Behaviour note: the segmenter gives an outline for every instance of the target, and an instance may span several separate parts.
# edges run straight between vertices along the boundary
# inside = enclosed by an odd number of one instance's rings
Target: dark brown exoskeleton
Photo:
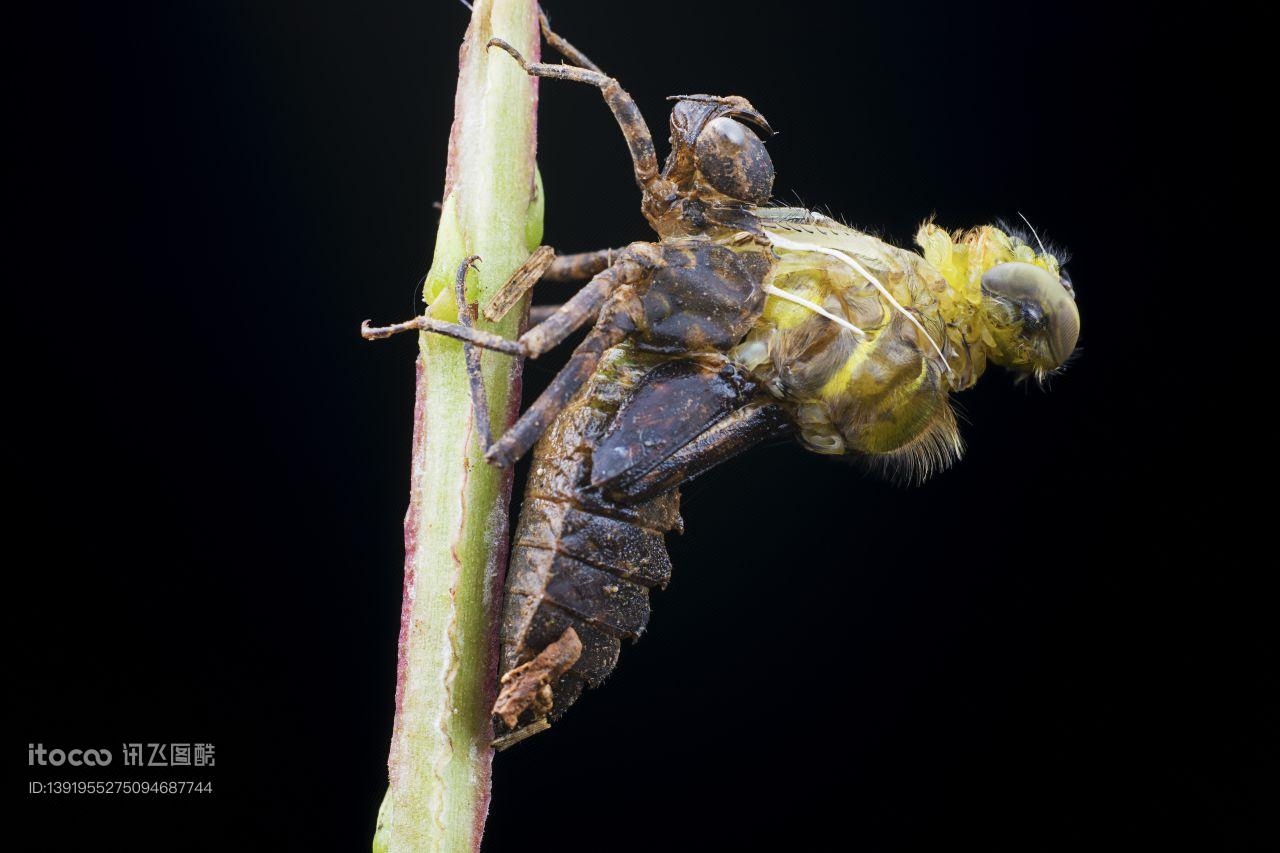
[[[527,63],[515,49],[496,38],[489,43],[511,55],[531,75],[585,83],[600,88],[628,143],[645,215],[661,240],[551,260],[551,252],[538,252],[507,287],[526,288],[535,280],[591,280],[565,304],[551,311],[514,342],[473,328],[467,320],[470,309],[462,304],[457,326],[423,316],[395,326],[363,329],[369,339],[421,328],[462,339],[472,367],[477,346],[526,358],[542,355],[590,320],[595,323],[543,395],[486,452],[493,465],[510,466],[538,442],[511,555],[501,630],[503,687],[494,712],[510,730],[523,721],[558,716],[589,686],[597,686],[614,668],[623,638],[637,639],[649,619],[649,589],[665,586],[672,572],[663,534],[681,528],[676,485],[790,426],[783,414],[727,356],[757,320],[764,306],[763,283],[774,261],[752,209],[770,199],[774,168],[761,140],[743,121],[772,133],[762,115],[740,96],[677,95],[670,121],[672,150],[660,172],[652,138],[633,100],[617,83],[546,26],[543,34],[574,66]],[[484,407],[478,371],[472,370],[473,401]],[[489,305],[513,305],[515,293],[504,292]],[[459,271],[456,295],[461,300],[465,265]],[[487,426],[487,411],[475,419]]]

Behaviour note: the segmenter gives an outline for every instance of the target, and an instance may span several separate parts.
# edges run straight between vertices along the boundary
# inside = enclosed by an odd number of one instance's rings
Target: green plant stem
[[[478,849],[489,802],[492,728],[490,713],[496,680],[497,620],[507,547],[511,474],[484,463],[470,401],[467,376],[459,343],[440,336],[421,334],[418,360],[410,503],[405,522],[406,559],[394,730],[388,763],[390,787],[380,812],[373,849],[391,851],[465,851]],[[431,315],[447,321],[457,317],[451,288],[458,265],[469,255],[480,255],[479,272],[469,277],[468,300],[484,304],[541,240],[542,203],[535,167],[536,82],[503,52],[485,49],[490,37],[503,38],[535,62],[539,52],[537,6],[533,0],[477,0],[462,49],[445,191],[432,266],[424,291]],[[484,353],[483,369],[495,436],[502,433],[519,403],[520,364],[505,355]],[[497,324],[480,325],[513,337],[527,308],[526,299]]]

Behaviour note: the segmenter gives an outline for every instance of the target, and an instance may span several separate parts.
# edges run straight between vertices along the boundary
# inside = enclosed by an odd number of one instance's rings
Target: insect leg
[[[588,280],[608,268],[622,253],[624,249],[606,249],[597,251],[557,256],[543,273],[540,281],[554,283],[567,283]],[[529,316],[529,327],[540,325],[563,308],[563,304],[531,305]]]
[[[615,259],[619,258],[624,250],[620,249],[605,249],[596,251],[557,256],[543,274],[541,280],[551,282],[571,282],[589,279],[609,267]]]
[[[574,352],[566,365],[556,376],[550,385],[509,430],[501,436],[486,454],[486,459],[492,464],[502,467],[510,466],[534,445],[555,417],[561,412],[581,386],[591,375],[605,350],[620,343],[630,331],[627,326],[613,322],[598,323]]]
[[[403,331],[422,330],[446,335],[476,346],[518,356],[536,358],[558,344],[593,317],[599,316],[595,326],[548,388],[508,431],[486,450],[486,458],[493,464],[506,467],[525,454],[587,379],[605,350],[619,343],[635,329],[634,319],[642,310],[633,288],[644,284],[661,261],[661,251],[649,244],[636,242],[623,251],[617,262],[596,276],[557,311],[514,341],[470,326],[469,322],[448,323],[424,316],[392,326],[373,328],[366,320],[361,331],[366,339],[381,339]],[[473,394],[473,404],[487,408],[482,395]],[[466,268],[475,259],[469,259],[459,270],[459,280],[464,280]],[[469,320],[469,308],[459,310]]]
[[[537,325],[543,322],[562,309],[564,305],[556,305],[537,305],[531,306],[529,316],[529,322],[531,326]]]
[[[653,183],[659,179],[658,162],[651,134],[635,102],[617,81],[596,70],[544,63],[528,63],[516,49],[502,39],[492,38],[488,44],[502,49],[514,58],[529,75],[582,83],[599,88],[622,130],[631,154],[637,184],[643,190],[650,190]]]
[[[545,12],[540,9],[539,14],[541,30],[543,37],[549,45],[564,57],[571,64],[603,74],[604,72],[579,50],[552,30],[549,20]]]
[[[522,335],[520,341],[532,357],[545,352],[581,325],[590,314],[589,307],[605,294],[609,297],[600,308],[596,324],[549,386],[519,419],[485,454],[489,463],[507,467],[527,452],[590,376],[606,350],[622,342],[635,328],[635,322],[644,310],[634,290],[645,285],[661,261],[661,253],[649,244],[637,243],[625,249],[623,258],[596,277],[547,320]]]
[[[491,425],[488,402],[481,369],[481,350],[464,339],[462,343],[465,364],[468,376],[473,415],[477,427],[481,447],[487,449],[492,443]],[[467,330],[473,330],[475,306],[468,304],[466,298],[466,276],[468,271],[479,260],[478,256],[472,255],[465,259],[459,267],[455,279],[454,291],[458,309],[459,325]]]
[[[636,285],[644,281],[662,260],[661,252],[648,243],[635,243],[621,251],[613,264],[593,277],[591,281],[546,319],[523,334],[519,340],[527,355],[535,358],[559,344],[588,320],[592,318],[618,286],[623,284]]]
[[[534,359],[556,346],[590,319],[621,280],[629,280],[645,269],[653,250],[644,252],[649,243],[638,243],[621,251],[618,263],[599,273],[556,312],[514,341],[472,326],[470,319],[464,322],[461,314],[458,323],[449,323],[424,314],[402,322],[375,328],[368,319],[361,324],[360,331],[367,341],[380,341],[402,332],[432,332],[470,343],[475,346],[515,356],[528,356]],[[511,283],[518,279],[525,280],[522,265],[502,288],[516,287]],[[474,257],[470,257],[458,269],[458,275],[464,275]]]
[[[501,320],[524,294],[539,282],[565,283],[589,280],[610,266],[614,260],[622,255],[624,249],[608,249],[557,257],[551,246],[540,246],[508,280],[483,308],[481,312],[488,321],[495,322]]]
[[[382,340],[403,332],[414,331],[425,331],[443,335],[467,342],[479,347],[505,353],[514,356],[521,356],[525,354],[518,341],[512,341],[497,334],[423,315],[407,321],[382,327],[373,327],[370,320],[363,321],[360,334],[367,340]]]

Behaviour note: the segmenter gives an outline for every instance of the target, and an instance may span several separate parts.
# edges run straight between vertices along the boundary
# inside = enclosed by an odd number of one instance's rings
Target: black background
[[[669,543],[677,570],[642,643],[626,648],[615,676],[547,733],[498,757],[486,850],[820,847],[822,837],[867,850],[942,848],[1037,849],[1142,839],[1180,830],[1181,763],[1172,675],[1194,662],[1171,600],[1182,591],[1169,561],[1178,521],[1139,522],[1181,501],[1182,484],[1164,463],[1179,452],[1183,414],[1164,360],[1178,357],[1172,312],[1193,284],[1164,265],[1168,219],[1186,215],[1199,167],[1177,156],[1197,130],[1174,110],[1191,75],[1143,7],[1090,11],[1075,3],[740,4],[667,2],[552,7],[557,27],[632,91],[661,139],[668,93],[745,94],[781,132],[771,143],[780,199],[818,206],[906,245],[925,216],[955,228],[1025,213],[1053,241],[1068,246],[1083,319],[1082,354],[1047,394],[994,372],[961,398],[967,458],[922,488],[899,489],[787,443],[766,448],[688,487],[685,534]],[[57,850],[63,838],[131,840],[137,849],[175,850],[253,841],[294,849],[366,849],[383,789],[392,716],[413,387],[413,340],[363,344],[358,322],[407,318],[430,257],[465,9],[447,0],[409,3],[88,4],[14,29],[29,63],[14,92],[26,154],[12,165],[23,224],[11,234],[19,333],[6,340],[18,441],[10,446],[13,533],[29,552],[11,564],[13,624],[22,626],[9,697],[20,712],[15,746],[108,746],[137,741],[209,741],[217,746],[214,797],[23,800],[22,819]],[[543,83],[539,154],[548,196],[546,240],[565,252],[646,238],[621,138],[593,90]],[[554,356],[526,371],[530,395],[556,370]],[[96,777],[31,767],[27,779]]]

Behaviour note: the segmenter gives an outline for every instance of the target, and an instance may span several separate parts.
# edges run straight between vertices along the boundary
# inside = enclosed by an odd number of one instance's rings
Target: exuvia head
[[[728,204],[762,205],[770,199],[775,175],[774,167],[762,140],[744,122],[754,124],[770,136],[773,132],[764,117],[744,98],[736,96],[680,95],[669,99],[676,101],[670,120],[672,149],[663,174],[674,181],[682,194],[695,196],[712,204]]]

